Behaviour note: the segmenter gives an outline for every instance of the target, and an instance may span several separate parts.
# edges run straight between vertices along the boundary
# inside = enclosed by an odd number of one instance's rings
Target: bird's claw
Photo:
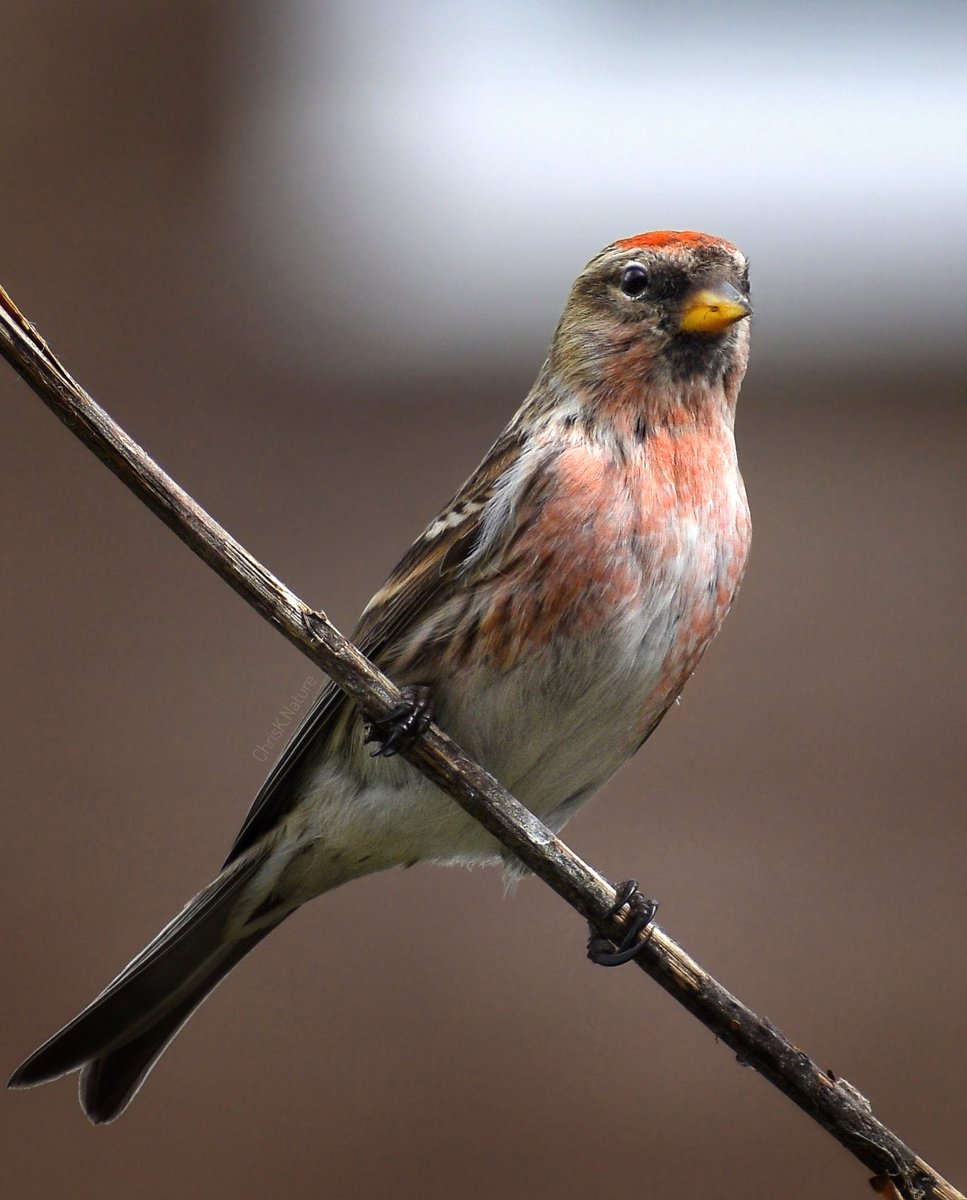
[[[406,685],[401,690],[403,699],[398,706],[383,718],[369,719],[364,743],[379,742],[373,753],[373,757],[392,757],[409,746],[426,731],[432,721],[432,713],[430,688],[425,685]]]
[[[597,965],[609,967],[618,966],[634,959],[648,943],[649,937],[640,938],[641,933],[649,927],[654,919],[658,906],[657,902],[644,896],[638,890],[637,880],[629,880],[617,885],[615,902],[605,915],[605,920],[612,918],[627,905],[629,914],[624,934],[618,944],[601,934],[594,925],[589,923],[588,958]]]

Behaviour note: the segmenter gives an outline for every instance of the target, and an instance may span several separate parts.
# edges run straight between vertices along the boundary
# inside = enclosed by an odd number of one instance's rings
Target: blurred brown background
[[[73,372],[168,470],[279,576],[346,628],[404,547],[475,464],[530,385],[572,276],[603,243],[648,227],[703,227],[735,239],[751,254],[759,317],[738,432],[757,533],[750,573],[725,632],[654,741],[567,830],[574,848],[614,879],[634,873],[662,903],[662,924],[733,990],[872,1099],[876,1112],[962,1189],[967,1178],[965,835],[963,241],[964,159],[951,54],[963,47],[964,9],[937,3],[908,18],[899,7],[841,4],[795,28],[763,6],[729,6],[729,26],[689,27],[687,61],[673,16],[635,5],[494,7],[471,19],[444,5],[104,3],[69,5],[4,3],[0,66],[7,100],[0,138],[1,280]],[[105,1130],[86,1125],[69,1082],[0,1097],[0,1171],[9,1197],[515,1197],[587,1195],[849,1197],[867,1194],[862,1167],[637,972],[592,969],[577,918],[534,880],[504,900],[496,873],[421,869],[364,881],[303,910],[241,967],[182,1033],[126,1116]],[[186,550],[3,368],[4,810],[2,1055],[6,1071],[93,996],[219,864],[265,771],[251,753],[312,669]]]

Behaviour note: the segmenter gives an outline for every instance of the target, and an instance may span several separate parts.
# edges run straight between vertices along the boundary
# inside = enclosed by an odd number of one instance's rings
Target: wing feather
[[[365,609],[351,639],[372,661],[393,660],[393,646],[424,612],[450,597],[460,584],[460,571],[474,550],[481,533],[483,514],[499,480],[520,450],[520,436],[512,425],[497,441],[478,468],[402,558],[387,581]],[[297,804],[302,776],[323,754],[326,743],[352,703],[331,680],[323,689],[259,791],[226,860],[226,866],[248,850]]]

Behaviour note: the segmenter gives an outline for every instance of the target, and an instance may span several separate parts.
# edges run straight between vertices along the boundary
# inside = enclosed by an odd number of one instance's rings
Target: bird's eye
[[[646,290],[649,282],[649,273],[641,264],[633,263],[625,268],[621,277],[620,286],[623,293],[628,297],[637,298]]]

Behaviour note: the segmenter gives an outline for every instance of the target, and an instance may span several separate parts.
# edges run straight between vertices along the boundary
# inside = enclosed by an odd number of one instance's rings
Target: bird
[[[735,405],[748,362],[751,311],[747,260],[733,243],[701,232],[661,230],[616,241],[594,256],[574,282],[542,367],[526,399],[474,472],[411,546],[362,614],[352,640],[403,689],[404,703],[388,722],[370,722],[334,684],[326,685],[263,784],[219,873],[82,1012],[36,1050],[13,1074],[9,1087],[30,1087],[78,1071],[81,1108],[95,1125],[113,1120],[125,1109],[170,1041],[219,981],[273,929],[308,900],[367,874],[417,863],[502,863],[512,878],[524,870],[493,837],[398,754],[434,721],[555,832],[641,747],[678,697],[730,608],[745,572],[752,527],[734,439]]]

